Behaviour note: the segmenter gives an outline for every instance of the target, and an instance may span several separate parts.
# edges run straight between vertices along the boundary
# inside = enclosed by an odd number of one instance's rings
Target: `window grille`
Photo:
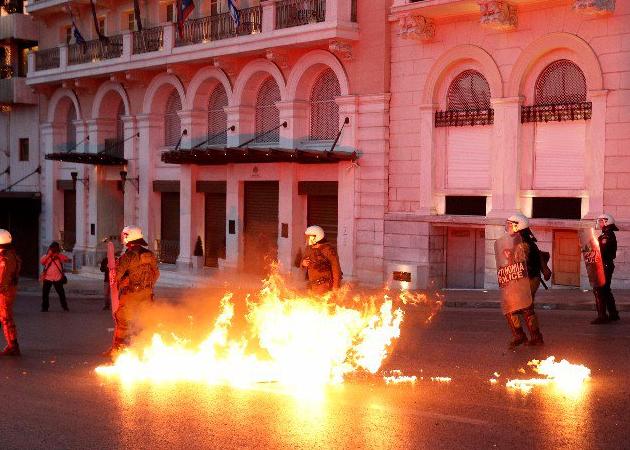
[[[521,123],[577,120],[589,120],[592,115],[592,104],[586,101],[587,86],[584,74],[578,66],[569,60],[563,59],[552,62],[540,74],[535,84],[534,105],[521,107]]]
[[[490,88],[488,82],[482,74],[474,70],[466,70],[459,74],[450,84],[447,94],[447,107],[446,111],[437,111],[435,115],[435,127],[460,126],[485,125],[492,124],[494,119],[494,114],[490,102]]]
[[[273,78],[269,77],[262,84],[257,95],[255,118],[256,125],[255,134],[261,134],[278,126],[280,122],[279,111],[275,103],[281,100],[279,88]],[[279,129],[258,138],[256,142],[261,143],[279,143]]]
[[[67,117],[66,134],[66,138],[67,146],[66,150],[73,150],[76,145],[76,128],[74,122],[76,119],[76,113],[73,105],[71,104],[68,111]]]
[[[338,132],[339,122],[339,107],[335,101],[335,98],[341,95],[339,82],[336,75],[332,69],[327,69],[320,75],[315,82],[311,93],[310,102],[310,141],[325,140],[334,140]]]
[[[207,145],[223,145],[227,144],[227,115],[224,109],[228,103],[226,91],[223,86],[219,83],[210,95],[208,103],[208,140]]]
[[[175,146],[179,140],[181,135],[181,120],[178,113],[182,109],[181,100],[177,91],[173,90],[169,96],[166,103],[164,119],[164,146]]]

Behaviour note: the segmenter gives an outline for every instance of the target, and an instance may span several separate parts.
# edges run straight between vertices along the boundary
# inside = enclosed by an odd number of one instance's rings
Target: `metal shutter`
[[[227,144],[227,115],[224,109],[228,104],[227,95],[223,85],[218,84],[209,97],[208,106],[208,145],[223,145]]]
[[[161,228],[160,251],[160,261],[174,265],[179,254],[180,220],[180,194],[177,192],[163,192],[160,194],[161,200]]]
[[[315,82],[311,93],[310,104],[310,141],[325,140],[334,140],[338,132],[339,122],[339,107],[335,101],[335,97],[341,96],[339,82],[333,69],[328,69],[323,72],[319,76]]]
[[[65,251],[72,251],[76,241],[76,190],[63,190],[63,222],[64,226],[62,240],[62,246]]]
[[[338,223],[338,196],[308,195],[307,204],[307,222],[308,226],[313,225],[318,225],[323,228],[327,239],[330,244],[336,247],[337,243]]]
[[[256,127],[255,133],[260,134],[276,127],[280,124],[279,111],[275,104],[281,100],[279,88],[273,78],[269,76],[262,84],[258,92],[255,117]],[[279,131],[277,130],[259,138],[256,142],[261,143],[279,143]]]
[[[177,113],[182,110],[181,100],[177,91],[173,89],[166,102],[164,118],[164,146],[175,146],[179,140],[181,135],[181,119]]]
[[[576,122],[558,122],[536,123],[535,136],[534,189],[582,189],[584,185],[584,160],[586,124],[582,121]]]
[[[448,127],[447,132],[447,149],[446,153],[447,167],[447,188],[489,189],[491,185],[490,143],[492,131],[492,126],[468,126],[464,127]]]
[[[205,193],[205,235],[204,239],[205,265],[211,267],[217,267],[219,258],[225,259],[226,247],[226,193]]]
[[[74,107],[75,106],[71,104],[68,111],[66,129],[66,150],[71,150],[75,148],[76,144],[76,128],[74,122],[76,119],[76,112]]]
[[[278,205],[279,185],[278,181],[267,181],[263,182],[245,182],[244,246],[244,266],[246,270],[257,273],[264,273],[270,262],[277,260],[278,220],[279,209]]]

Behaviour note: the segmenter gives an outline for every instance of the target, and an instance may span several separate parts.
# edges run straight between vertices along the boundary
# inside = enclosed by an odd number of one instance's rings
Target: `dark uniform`
[[[153,288],[159,276],[157,259],[151,251],[139,245],[131,245],[117,261],[116,268],[116,278],[119,291],[119,306],[115,314],[115,324],[114,347],[120,347],[127,344],[131,333],[132,322],[137,316],[140,310],[150,304],[153,300]]]
[[[342,273],[337,253],[335,249],[329,243],[321,242],[312,247],[308,245],[302,262],[308,261],[307,273],[309,289],[316,294],[321,295],[333,289],[338,289],[341,283]]]
[[[541,272],[542,268],[540,251],[536,243],[536,239],[530,229],[528,228],[519,231],[522,241],[517,253],[522,253],[527,267],[532,300],[531,306],[506,314],[508,324],[513,334],[514,338],[510,345],[512,347],[525,343],[529,345],[538,345],[543,344],[543,337],[540,331],[537,317],[534,308],[534,304],[535,296],[541,282]],[[530,340],[528,341],[520,322],[518,314],[522,314],[526,325],[530,333]]]
[[[611,224],[602,228],[602,232],[598,239],[604,268],[605,280],[605,285],[594,289],[596,303],[596,307],[600,321],[612,320],[614,321],[619,320],[619,314],[617,310],[614,297],[611,288],[612,277],[615,268],[614,261],[617,251],[617,241],[614,231],[619,231],[615,224]]]
[[[0,250],[0,322],[7,342],[7,346],[1,354],[6,355],[19,355],[19,347],[17,341],[17,332],[13,316],[13,307],[16,295],[21,262],[14,249],[10,247]]]

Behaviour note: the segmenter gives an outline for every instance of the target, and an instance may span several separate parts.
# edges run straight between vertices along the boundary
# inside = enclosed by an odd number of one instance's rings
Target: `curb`
[[[580,303],[554,303],[543,302],[539,303],[535,303],[535,310],[551,310],[574,311],[595,311],[595,305]],[[496,309],[501,309],[501,302],[458,301],[445,301],[444,306],[448,308]],[[630,305],[622,304],[617,304],[617,309],[620,311],[630,311]]]

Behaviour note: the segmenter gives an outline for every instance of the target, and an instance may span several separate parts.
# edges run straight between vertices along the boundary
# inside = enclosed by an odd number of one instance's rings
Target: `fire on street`
[[[534,349],[520,348],[515,352],[506,351],[508,337],[498,310],[443,309],[427,324],[427,307],[400,306],[405,310],[399,337],[386,346],[387,355],[377,369],[346,371],[343,384],[290,386],[275,382],[253,383],[237,388],[225,383],[214,384],[179,381],[160,383],[139,379],[131,383],[95,374],[94,369],[107,363],[97,354],[109,339],[110,316],[98,313],[98,305],[91,299],[76,300],[71,314],[50,313],[46,317],[35,312],[36,296],[22,295],[17,302],[17,318],[22,328],[24,357],[0,364],[1,388],[4,410],[2,424],[3,448],[470,448],[622,448],[626,443],[624,424],[630,407],[624,375],[630,368],[630,329],[625,321],[605,329],[588,326],[589,312],[541,311],[541,319],[546,331],[546,346]],[[566,370],[582,379],[571,390],[560,389],[567,383],[554,381],[553,368]],[[539,378],[523,389],[506,386],[509,382]],[[186,320],[175,320],[179,331],[186,329]]]

